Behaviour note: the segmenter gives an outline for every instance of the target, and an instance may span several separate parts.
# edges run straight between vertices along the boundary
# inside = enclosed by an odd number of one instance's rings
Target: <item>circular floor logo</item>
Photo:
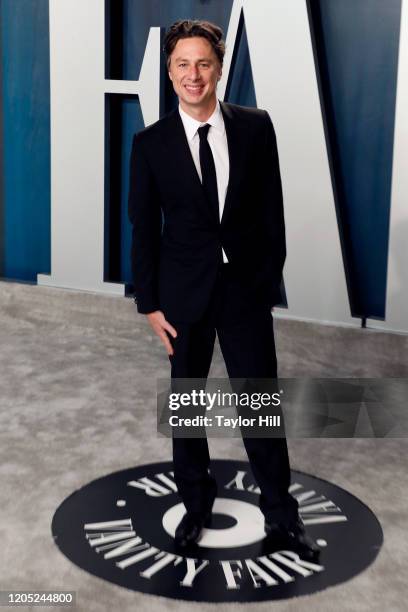
[[[94,481],[76,491],[61,504],[53,517],[52,531],[57,547],[74,563],[92,574],[132,590],[179,599],[213,602],[256,601],[287,598],[315,592],[350,579],[374,561],[383,540],[381,525],[368,507],[343,489],[321,479],[292,470],[291,493],[299,502],[300,515],[307,531],[317,542],[321,549],[320,557],[313,562],[303,559],[295,551],[278,549],[265,538],[262,515],[258,507],[259,492],[247,463],[229,460],[212,460],[211,470],[218,483],[218,496],[214,503],[211,527],[204,530],[202,538],[196,548],[183,556],[174,546],[175,529],[184,512],[174,481],[171,463],[149,464],[114,473]]]

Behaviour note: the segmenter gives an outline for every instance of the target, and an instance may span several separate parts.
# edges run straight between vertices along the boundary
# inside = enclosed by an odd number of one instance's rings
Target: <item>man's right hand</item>
[[[168,355],[173,355],[174,351],[168,336],[166,332],[169,332],[173,338],[177,338],[177,332],[173,326],[166,320],[162,311],[158,310],[153,312],[146,315],[152,328],[161,340],[166,348]]]

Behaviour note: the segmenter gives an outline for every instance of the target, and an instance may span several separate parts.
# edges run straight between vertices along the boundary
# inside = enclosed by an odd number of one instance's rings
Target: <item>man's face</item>
[[[221,65],[209,41],[202,37],[189,37],[178,41],[170,57],[169,76],[173,84],[174,89],[179,98],[180,104],[184,110],[192,112],[209,109],[215,104],[216,96],[216,86],[221,74]]]

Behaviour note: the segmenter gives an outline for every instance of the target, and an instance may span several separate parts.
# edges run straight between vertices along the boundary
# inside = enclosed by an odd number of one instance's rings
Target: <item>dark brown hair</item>
[[[167,67],[170,65],[170,57],[179,39],[194,37],[202,37],[208,40],[212,47],[222,67],[225,50],[225,43],[223,39],[223,32],[221,28],[215,24],[207,21],[197,20],[179,20],[172,24],[165,34],[163,48],[166,57]]]

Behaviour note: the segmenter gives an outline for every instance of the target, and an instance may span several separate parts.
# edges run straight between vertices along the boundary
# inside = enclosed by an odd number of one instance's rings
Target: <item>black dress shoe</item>
[[[198,542],[201,536],[203,527],[205,526],[209,526],[211,522],[211,511],[205,514],[195,513],[186,513],[177,527],[175,534],[175,544],[177,548],[186,548]]]
[[[306,533],[302,523],[299,518],[295,523],[293,523],[288,527],[280,523],[271,523],[266,520],[264,527],[267,538],[274,542],[298,553],[302,558],[307,559],[316,560],[320,553],[320,549],[310,537]]]

